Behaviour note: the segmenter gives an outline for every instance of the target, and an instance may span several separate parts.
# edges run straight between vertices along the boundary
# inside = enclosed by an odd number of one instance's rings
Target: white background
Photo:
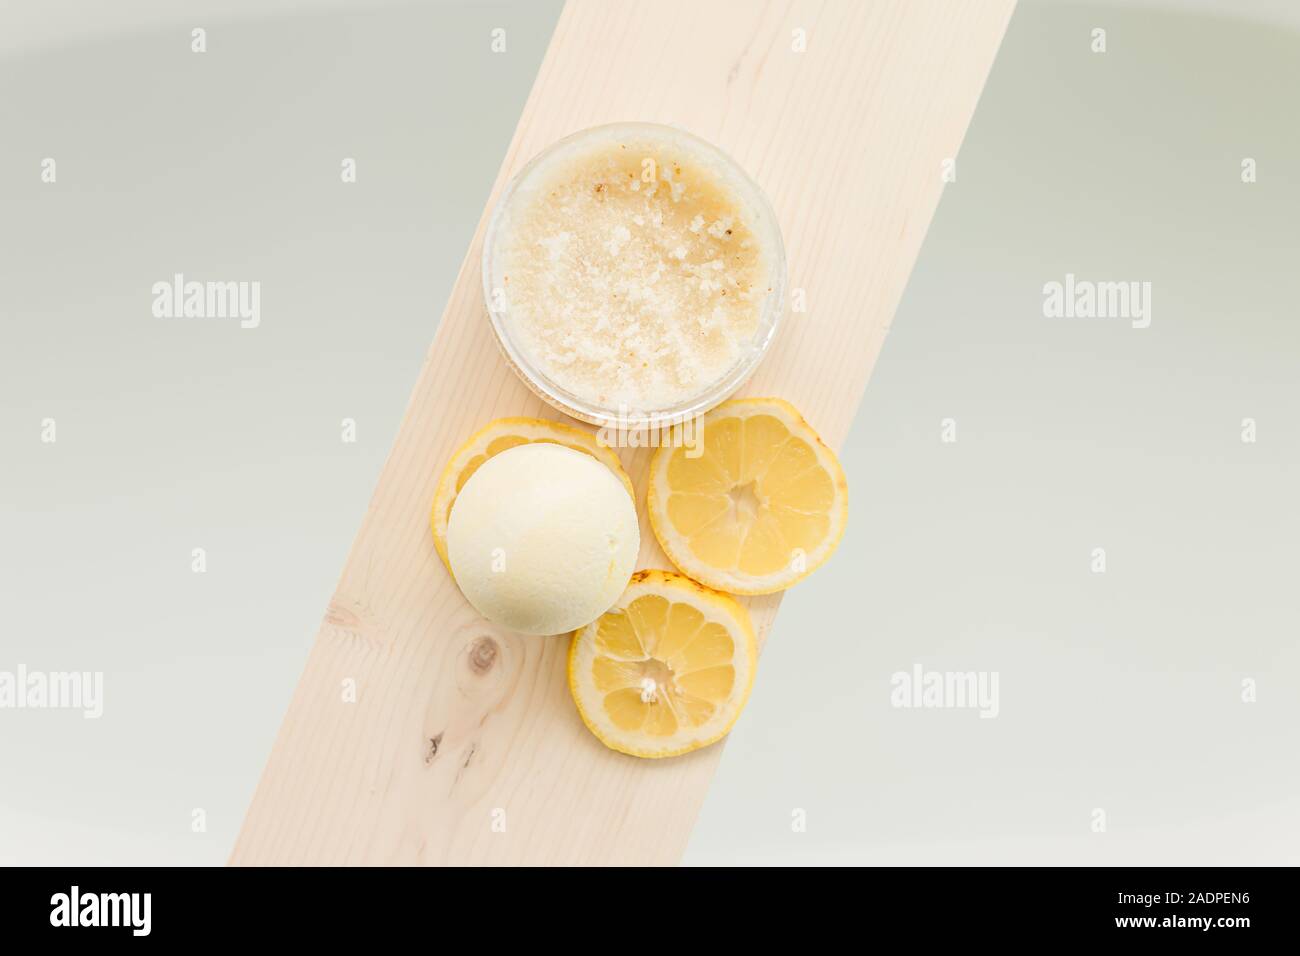
[[[1294,863],[1300,860],[1300,773],[1296,758],[1300,344],[1294,295],[1300,155],[1293,96],[1300,87],[1300,38],[1284,4],[1047,4],[1022,0],[844,451],[853,499],[849,530],[835,560],[788,595],[686,857],[687,863]],[[9,3],[0,14],[0,489],[0,669],[104,670],[104,718],[52,711],[0,711],[0,863],[222,863],[227,856],[553,27],[558,5],[301,3]],[[262,328],[160,323],[149,315],[151,283],[176,272],[262,281]],[[890,674],[924,668],[999,672],[1000,716],[891,708]],[[1066,276],[1153,283],[1152,324],[1043,318],[1041,288]],[[189,53],[191,27],[208,28],[208,54]],[[507,28],[508,54],[489,53],[491,28]],[[357,158],[358,183],[339,184],[343,156]],[[343,417],[358,420],[358,443],[338,441]],[[45,156],[58,159],[58,184],[38,180]],[[1257,159],[1258,183],[1240,182],[1241,158]],[[44,417],[58,420],[58,443],[38,441]],[[193,547],[207,549],[208,573],[190,573]],[[1092,28],[1107,28],[1107,53],[1089,51]],[[939,442],[942,419],[957,420],[958,442]],[[1258,421],[1257,443],[1239,440],[1244,417]],[[1107,573],[1090,572],[1093,548],[1106,548]],[[208,832],[191,832],[192,809],[205,809]],[[1242,703],[1242,680],[1257,681],[1258,702]]]

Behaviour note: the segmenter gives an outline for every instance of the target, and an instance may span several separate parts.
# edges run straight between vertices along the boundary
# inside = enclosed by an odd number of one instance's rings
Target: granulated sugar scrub
[[[492,323],[506,356],[537,394],[574,417],[599,425],[624,425],[700,414],[730,395],[750,374],[773,337],[784,305],[785,259],[779,228],[763,193],[735,163],[705,141],[677,129],[649,124],[619,124],[591,129],[566,138],[533,159],[507,188],[488,227],[483,260],[484,290]]]

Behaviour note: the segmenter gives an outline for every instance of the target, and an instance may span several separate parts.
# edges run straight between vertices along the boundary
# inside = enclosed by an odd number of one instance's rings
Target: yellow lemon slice
[[[775,397],[727,401],[705,415],[696,449],[663,446],[653,456],[648,494],[648,511],[652,529],[669,559],[684,573],[710,587],[738,594],[763,594],[782,590],[797,582],[829,558],[839,543],[847,521],[847,483],[836,456],[790,404]]]
[[[620,480],[635,500],[632,484],[613,450],[598,443],[594,434],[575,427],[548,420],[523,417],[508,417],[494,420],[472,436],[453,454],[444,469],[435,492],[431,516],[431,523],[436,551],[450,571],[446,540],[449,517],[457,495],[472,475],[490,458],[518,445],[537,442],[550,442],[588,454],[605,464]]]
[[[708,745],[728,734],[747,702],[756,671],[757,644],[747,611],[731,597],[712,591],[681,575],[669,571],[645,570],[635,573],[627,589],[613,607],[594,622],[574,633],[569,653],[568,676],[570,689],[584,724],[609,748],[634,756],[655,758],[679,755]]]

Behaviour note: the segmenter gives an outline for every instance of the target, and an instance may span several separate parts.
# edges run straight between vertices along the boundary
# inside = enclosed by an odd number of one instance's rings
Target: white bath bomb
[[[587,454],[550,443],[533,443],[513,447],[487,460],[470,478],[455,499],[448,522],[447,549],[454,578],[469,602],[489,621],[519,632],[542,635],[566,633],[586,625],[604,613],[624,591],[634,569],[639,547],[639,530],[634,504],[624,484],[604,465]]]

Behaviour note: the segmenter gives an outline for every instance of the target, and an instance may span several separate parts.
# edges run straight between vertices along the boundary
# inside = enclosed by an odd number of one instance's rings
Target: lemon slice
[[[494,420],[472,436],[453,454],[443,471],[434,496],[431,518],[435,547],[444,564],[450,569],[446,540],[449,517],[457,495],[477,469],[490,458],[510,448],[529,443],[550,442],[589,454],[607,466],[619,478],[635,501],[633,487],[618,458],[612,449],[599,444],[593,434],[575,427],[548,420],[523,417],[508,417]]]
[[[669,559],[685,574],[713,588],[739,594],[763,594],[782,590],[797,582],[829,558],[839,543],[847,520],[847,483],[837,458],[789,402],[772,398],[728,400],[705,415],[695,458],[686,447],[661,446],[652,458],[647,507],[652,529]]]
[[[673,571],[645,570],[635,573],[627,589],[613,607],[594,622],[574,633],[569,653],[568,674],[570,689],[583,722],[605,746],[629,755],[653,758],[679,755],[709,745],[727,734],[744,708],[754,680],[758,648],[747,611],[731,597],[710,590]]]

